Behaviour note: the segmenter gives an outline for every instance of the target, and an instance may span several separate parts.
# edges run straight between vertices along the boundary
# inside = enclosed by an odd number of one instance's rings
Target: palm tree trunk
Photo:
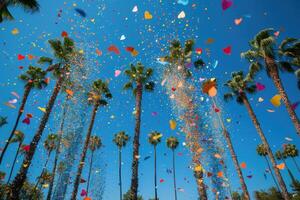
[[[289,200],[290,198],[287,190],[286,185],[281,175],[279,170],[276,166],[276,162],[273,154],[271,150],[267,140],[262,130],[259,122],[250,104],[246,95],[247,94],[241,94],[242,96],[243,102],[246,107],[250,117],[262,141],[262,142],[266,149],[274,170],[280,187],[281,189],[281,193],[283,197],[285,200]]]
[[[67,109],[66,104],[65,102],[65,106],[63,110],[62,121],[60,125],[60,130],[58,136],[58,147],[56,149],[55,154],[55,158],[53,167],[52,172],[52,179],[50,183],[48,192],[47,196],[47,200],[51,200],[52,193],[55,179],[57,165],[60,152],[61,141],[62,139],[64,125]]]
[[[175,161],[175,153],[174,149],[172,149],[173,159],[172,158],[173,168],[173,184],[174,190],[175,200],[177,200],[177,191],[176,180],[176,176]]]
[[[286,162],[286,161],[284,157],[282,160],[285,165],[285,166],[292,181],[293,183],[295,180],[295,179],[291,171]]]
[[[137,83],[136,103],[136,109],[135,122],[136,120],[135,128],[135,132],[133,144],[133,153],[132,170],[132,174],[130,191],[132,199],[133,200],[137,200],[138,186],[138,175],[139,155],[139,148],[140,144],[139,143],[140,133],[141,113],[142,90],[142,83],[140,82]]]
[[[292,159],[298,171],[300,172],[300,169],[294,157],[292,157]]]
[[[155,200],[158,200],[157,191],[157,159],[156,157],[157,153],[156,149],[156,145],[154,145],[154,176],[155,190]]]
[[[277,182],[275,178],[272,170],[267,157],[265,155],[264,157],[268,166],[268,170],[270,171],[272,178],[278,191],[280,192],[280,189]]]
[[[122,156],[121,147],[119,147],[119,180],[120,194],[120,200],[122,200],[122,194],[123,196],[122,191],[122,170],[121,166],[122,162]]]
[[[92,172],[93,159],[94,151],[92,151],[91,154],[90,163],[88,176],[87,187],[86,192],[87,190],[87,195],[88,197],[89,190],[90,180],[91,170]]]
[[[11,186],[11,194],[8,198],[8,200],[18,200],[18,197],[21,189],[27,177],[27,173],[30,166],[38,144],[42,136],[45,127],[47,123],[54,104],[57,97],[61,88],[61,86],[63,82],[63,76],[60,76],[57,81],[54,89],[46,108],[46,111],[43,116],[41,120],[40,124],[36,133],[34,136],[33,140],[31,141],[29,151],[26,153],[25,158],[22,163],[21,168],[18,174],[15,178]]]
[[[219,119],[219,121],[221,125],[223,130],[223,134],[226,140],[231,156],[236,170],[239,177],[240,182],[243,193],[245,200],[249,200],[250,198],[250,197],[245,180],[243,176],[242,171],[239,164],[236,153],[235,152],[230,136],[225,126],[221,116],[220,112],[217,112],[217,115]],[[217,107],[216,102],[213,96],[212,99],[212,100],[215,107]]]
[[[95,119],[99,105],[97,104],[95,104],[93,110],[90,123],[86,137],[83,149],[81,156],[80,163],[79,163],[77,172],[76,177],[74,184],[74,186],[72,194],[72,200],[74,199],[75,200],[78,192],[79,183],[80,183],[81,176],[84,165],[86,155],[89,144],[90,139]]]
[[[289,115],[296,129],[298,135],[300,136],[300,122],[290,102],[282,84],[280,77],[279,78],[278,68],[274,60],[275,59],[268,58],[267,57],[265,61],[270,73],[269,73],[274,83],[274,84],[278,91],[285,105]]]
[[[7,183],[8,185],[9,183],[11,178],[14,168],[17,158],[19,154],[19,151],[22,145],[22,142],[19,142],[19,145],[14,159],[13,164],[11,168],[11,169]]]
[[[18,125],[20,119],[24,111],[24,108],[27,101],[29,95],[32,88],[30,85],[27,85],[25,88],[22,100],[21,105],[19,109],[17,118],[13,128],[8,139],[9,140],[7,140],[0,157],[0,164],[1,164],[5,153],[10,143],[10,142],[14,135]]]
[[[200,171],[196,172],[194,170],[194,173],[197,173],[197,176],[194,175],[196,179],[197,189],[199,197],[202,200],[208,200],[207,196],[206,187],[203,180],[204,179],[203,176],[203,170],[202,170],[199,172]],[[202,166],[200,160],[199,161],[199,157],[198,153],[195,153],[194,151],[193,159],[192,159],[195,166]]]
[[[49,151],[47,157],[46,161],[42,169],[42,171],[39,177],[38,178],[38,179],[34,187],[35,192],[36,190],[36,189],[40,181],[42,176],[44,173],[49,160],[51,153],[51,151]]]

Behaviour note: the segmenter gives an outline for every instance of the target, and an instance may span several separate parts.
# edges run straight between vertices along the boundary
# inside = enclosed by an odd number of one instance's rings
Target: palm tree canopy
[[[279,149],[275,154],[275,156],[277,160],[281,160],[287,158],[287,156],[283,151],[282,153]]]
[[[21,131],[17,130],[14,132],[14,136],[10,141],[10,143],[14,143],[19,142],[17,143],[22,143],[24,139],[24,133]]]
[[[96,150],[101,148],[102,144],[101,138],[98,136],[91,136],[89,142],[89,149],[93,152]]]
[[[288,60],[291,65],[300,67],[300,40],[295,38],[287,38],[283,40],[279,46],[279,54],[282,58],[284,55],[284,57],[288,59]]]
[[[44,143],[44,146],[47,151],[50,152],[54,150],[58,147],[59,143],[59,139],[57,134],[49,134],[47,137],[47,138]]]
[[[267,154],[267,149],[266,148],[263,144],[259,144],[256,149],[258,155],[261,156],[267,156],[268,152]]]
[[[178,147],[179,143],[177,138],[172,136],[168,138],[167,141],[167,147],[173,150],[174,150]]]
[[[39,5],[37,1],[38,0],[6,0],[5,2],[4,4],[4,1],[0,3],[2,4],[3,2],[3,5],[0,6],[0,23],[5,20],[13,20],[14,18],[8,9],[8,7],[13,6],[18,6],[22,7],[25,11],[31,12],[35,12],[39,10]]]
[[[150,133],[148,138],[148,142],[153,145],[155,146],[161,142],[162,134],[156,131],[155,131],[151,133]]]
[[[152,77],[153,73],[153,69],[151,68],[146,68],[141,64],[143,63],[137,63],[137,65],[135,65],[131,64],[129,69],[125,70],[125,73],[129,79],[129,81],[125,84],[123,88],[124,90],[133,89],[134,96],[136,94],[137,88],[137,84],[140,83],[143,85],[146,91],[150,91],[150,92],[154,90],[155,84],[154,82],[150,80]]]
[[[72,60],[76,56],[80,54],[77,50],[76,50],[74,41],[70,38],[68,37],[64,37],[63,41],[62,41],[58,39],[53,39],[48,41],[52,50],[57,61],[57,63],[54,63],[54,59],[47,57],[40,57],[38,61],[38,63],[43,64],[48,64],[49,66],[46,71],[54,71],[54,75],[59,77],[64,69],[65,73],[70,71],[71,64],[70,64]]]
[[[130,138],[124,131],[122,131],[114,135],[114,137],[113,142],[120,148],[125,147]]]
[[[95,105],[100,105],[104,106],[108,104],[107,99],[111,99],[112,97],[112,95],[108,87],[108,84],[105,82],[99,79],[93,82],[91,90],[88,94],[88,98],[89,102],[94,104]]]
[[[293,158],[298,156],[299,155],[298,150],[296,146],[297,145],[291,144],[287,144],[285,145],[284,146],[284,151],[283,149],[284,154],[288,156],[288,157],[292,157]]]
[[[45,88],[43,87],[47,86],[46,77],[47,72],[38,67],[30,66],[29,66],[28,70],[23,74],[19,76],[20,79],[26,82],[26,86],[34,87],[40,89]]]
[[[250,74],[254,75],[263,68],[265,68],[268,75],[269,75],[270,70],[265,64],[264,59],[269,58],[273,59],[276,63],[279,70],[289,72],[294,72],[295,70],[292,66],[296,63],[285,61],[286,60],[276,61],[277,56],[287,55],[290,54],[286,51],[293,51],[295,54],[295,48],[299,48],[299,44],[295,43],[294,39],[289,38],[283,41],[279,47],[276,46],[276,40],[274,36],[274,29],[269,28],[261,31],[249,42],[250,48],[248,51],[241,53],[241,56],[247,59],[251,63],[250,68]],[[294,43],[296,46],[292,49],[287,47],[290,43]],[[297,59],[293,60],[297,62]]]
[[[243,72],[241,71],[237,72],[233,72],[231,75],[231,80],[229,80],[223,85],[230,89],[230,92],[224,95],[224,100],[227,101],[231,100],[235,95],[237,103],[242,104],[243,102],[243,96],[245,93],[252,94],[256,92],[256,85],[252,83],[252,79],[248,77],[250,76],[249,74],[245,77]]]
[[[179,40],[173,40],[170,45],[169,50],[169,55],[164,56],[162,59],[170,64],[164,73],[168,73],[178,69],[179,64],[182,68],[182,73],[185,77],[189,77],[191,76],[191,72],[190,71],[186,66],[186,65],[191,63],[192,61],[192,55],[194,48],[195,43],[194,40],[190,39],[186,41],[183,48]],[[194,62],[194,68],[199,69],[206,65],[202,59],[198,59]]]
[[[37,178],[41,181],[39,183],[42,185],[46,184],[50,184],[50,183],[52,180],[52,173],[48,172],[50,171],[45,170],[41,175],[41,176]]]

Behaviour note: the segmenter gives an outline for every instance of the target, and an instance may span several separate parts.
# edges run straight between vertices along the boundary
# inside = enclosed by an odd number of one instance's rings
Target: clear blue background
[[[147,0],[143,1],[125,0],[115,0],[103,1],[97,0],[75,1],[41,0],[40,12],[31,15],[18,8],[10,8],[16,20],[0,24],[0,70],[1,78],[0,87],[1,97],[0,116],[8,116],[9,124],[2,127],[0,133],[1,147],[7,138],[18,111],[3,105],[9,100],[14,98],[9,92],[16,91],[21,97],[23,92],[23,83],[17,79],[18,75],[26,70],[29,64],[36,64],[36,59],[17,61],[17,55],[52,55],[46,40],[60,37],[61,31],[67,31],[88,56],[88,68],[91,74],[90,81],[97,78],[108,79],[114,97],[109,106],[98,113],[93,132],[102,137],[104,145],[101,152],[97,153],[94,171],[101,167],[105,183],[104,200],[118,199],[117,149],[111,141],[116,132],[124,130],[132,136],[134,128],[134,117],[132,113],[134,106],[134,99],[132,95],[121,90],[123,84],[126,80],[124,74],[114,78],[114,72],[117,68],[122,71],[132,62],[140,61],[156,70],[155,79],[157,83],[157,89],[153,94],[144,94],[143,105],[141,136],[140,192],[146,200],[154,196],[153,185],[153,165],[152,148],[147,141],[147,134],[154,130],[162,132],[164,136],[163,142],[158,146],[158,178],[166,181],[159,184],[158,190],[160,199],[167,200],[173,199],[172,182],[172,175],[166,173],[166,169],[171,168],[171,155],[165,144],[165,138],[177,134],[181,143],[185,140],[179,129],[172,131],[169,127],[169,120],[174,119],[168,97],[160,85],[163,66],[156,62],[156,58],[166,54],[169,41],[178,36],[182,41],[194,37],[197,48],[210,48],[210,56],[202,54],[209,67],[203,76],[199,70],[197,75],[206,78],[217,77],[220,84],[228,79],[232,70],[248,70],[248,63],[240,57],[240,53],[248,49],[248,41],[261,29],[271,27],[280,31],[279,41],[287,36],[300,38],[299,15],[300,2],[296,0],[244,0],[234,1],[234,5],[226,11],[222,11],[220,0],[191,0],[186,7],[170,0]],[[231,123],[227,123],[240,161],[247,163],[247,168],[243,170],[244,175],[253,175],[252,179],[246,178],[246,182],[251,193],[255,190],[268,188],[273,185],[270,175],[265,181],[263,174],[266,166],[263,158],[256,155],[256,146],[260,141],[244,107],[232,102],[222,106],[224,117],[233,119]],[[266,85],[266,89],[251,97],[251,102],[274,152],[286,142],[285,137],[292,138],[294,144],[300,145],[299,139],[283,105],[275,109],[268,100],[278,92],[263,71],[258,78],[259,82]],[[197,199],[196,186],[189,166],[190,160],[188,151],[181,144],[177,152],[182,152],[184,156],[176,156],[178,185],[185,192],[178,192],[179,199],[192,200]],[[32,113],[34,117],[30,126],[21,123],[18,128],[26,133],[25,143],[30,143],[42,113],[37,107],[44,107],[52,90],[54,81],[50,85],[42,91],[37,91],[31,94],[24,113]],[[132,140],[123,152],[123,166],[124,192],[129,188],[131,172]],[[284,86],[292,102],[300,101],[299,91],[296,86],[296,77],[292,74],[281,74]],[[29,177],[33,182],[39,174],[46,155],[41,143],[30,169]],[[59,110],[60,97],[44,133],[44,138],[48,133],[57,131]],[[225,163],[229,167],[231,187],[238,191],[239,183],[229,157]],[[12,145],[0,169],[7,173],[16,149],[16,145]],[[118,46],[121,51],[120,57],[107,52],[107,47],[112,44]],[[133,46],[140,52],[136,58],[125,51],[125,46]],[[82,19],[74,10],[75,7],[85,10],[87,17]],[[222,49],[229,45],[233,46],[232,55],[224,55]],[[147,9],[153,16],[153,20],[144,20],[144,13]],[[287,161],[296,177],[300,177],[292,162]],[[290,182],[286,169],[281,171],[288,186]],[[177,20],[177,15],[183,10],[186,14],[186,18]],[[242,23],[237,27],[234,23],[234,19],[243,17]],[[99,58],[95,54],[96,47],[104,52]],[[215,42],[210,45],[204,43],[209,38],[214,38]],[[17,35],[10,34],[15,27],[21,32]],[[214,63],[218,59],[219,65],[214,69],[210,63]],[[132,9],[137,4],[138,12],[133,14]],[[265,98],[264,102],[258,104],[258,97]],[[226,91],[220,86],[219,92],[220,96]],[[266,109],[274,109],[276,113],[268,113]],[[150,114],[154,111],[159,113],[155,118]],[[123,41],[119,41],[122,34],[127,38]],[[149,154],[152,159],[143,160]],[[96,181],[92,185],[96,187],[100,182]],[[61,17],[56,16],[61,8]],[[82,177],[87,177],[86,170]],[[95,178],[100,173],[93,173]],[[25,66],[20,71],[19,66]],[[201,92],[198,87],[195,92]],[[80,189],[86,186],[83,184]]]

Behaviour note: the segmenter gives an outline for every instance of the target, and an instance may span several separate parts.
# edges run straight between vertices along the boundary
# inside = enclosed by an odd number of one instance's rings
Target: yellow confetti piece
[[[14,35],[15,35],[19,34],[19,30],[16,28],[15,28],[10,32]]]
[[[226,120],[229,124],[232,120],[231,118],[227,118]]]
[[[38,107],[39,110],[45,113],[46,112],[46,108],[40,107]]]
[[[138,51],[134,49],[131,53],[132,56],[134,57],[138,55],[140,53]]]
[[[154,17],[152,15],[149,11],[145,11],[144,13],[144,17],[146,20],[150,20]]]
[[[171,120],[169,121],[170,127],[172,130],[176,129],[176,125],[177,125],[175,120]]]
[[[194,170],[194,171],[199,172],[203,170],[203,169],[201,165],[199,165],[195,167]]]
[[[159,135],[153,136],[154,141],[155,140],[159,139],[164,135],[160,134],[157,134]]]
[[[272,106],[279,107],[281,104],[281,96],[278,94],[274,96],[270,99],[270,102],[274,105]]]

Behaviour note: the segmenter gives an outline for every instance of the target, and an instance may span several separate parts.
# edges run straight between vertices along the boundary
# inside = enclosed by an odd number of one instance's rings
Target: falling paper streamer
[[[281,104],[281,96],[278,94],[274,96],[270,99],[270,102],[274,105],[272,106],[279,107]]]

